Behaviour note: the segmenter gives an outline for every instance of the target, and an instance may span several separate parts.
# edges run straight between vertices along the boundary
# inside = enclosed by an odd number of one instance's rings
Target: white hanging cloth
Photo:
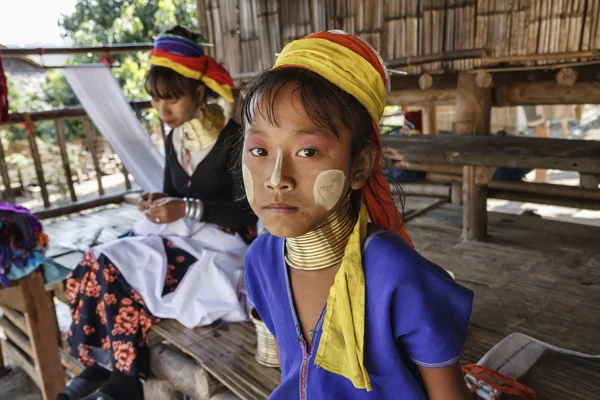
[[[107,66],[71,66],[64,69],[67,80],[80,102],[92,121],[120,158],[126,168],[133,176],[138,184],[144,191],[155,192],[161,192],[163,188],[164,155],[156,147],[125,98],[117,81]]]

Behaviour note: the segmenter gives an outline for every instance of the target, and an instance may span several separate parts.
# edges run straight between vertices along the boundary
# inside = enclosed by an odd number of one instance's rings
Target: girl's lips
[[[276,213],[290,213],[294,212],[298,210],[298,208],[284,203],[272,203],[262,208]]]

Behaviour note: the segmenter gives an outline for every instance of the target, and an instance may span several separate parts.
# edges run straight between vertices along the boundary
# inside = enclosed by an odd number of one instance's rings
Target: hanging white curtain
[[[136,181],[144,191],[161,192],[163,184],[164,156],[156,147],[125,98],[117,81],[107,66],[73,66],[65,68],[65,74],[68,82],[88,115],[100,132],[119,156],[125,167],[134,177]]]

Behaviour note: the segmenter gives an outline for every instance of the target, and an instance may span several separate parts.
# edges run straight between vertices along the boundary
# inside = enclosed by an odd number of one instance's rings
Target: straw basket
[[[279,367],[279,361],[277,351],[276,341],[273,335],[269,331],[255,309],[252,309],[251,314],[251,319],[255,326],[257,335],[257,340],[256,361],[262,365],[269,367]]]

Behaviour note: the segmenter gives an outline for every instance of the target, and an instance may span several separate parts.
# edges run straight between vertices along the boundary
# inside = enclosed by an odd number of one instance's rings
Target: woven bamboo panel
[[[371,44],[385,60],[431,55],[447,52],[484,48],[492,62],[495,57],[514,57],[538,54],[551,54],[595,50],[600,50],[600,27],[598,21],[600,10],[600,0],[304,0],[197,0],[199,26],[209,41],[216,46],[208,51],[233,73],[262,71],[270,67],[283,46],[314,31],[337,29],[359,36]],[[405,67],[411,75],[426,71],[467,70],[490,64],[479,59],[460,59],[453,61],[434,61]],[[583,61],[570,55],[567,59],[557,58],[551,61],[526,61],[525,65]],[[505,66],[517,62],[509,59],[502,62]]]

